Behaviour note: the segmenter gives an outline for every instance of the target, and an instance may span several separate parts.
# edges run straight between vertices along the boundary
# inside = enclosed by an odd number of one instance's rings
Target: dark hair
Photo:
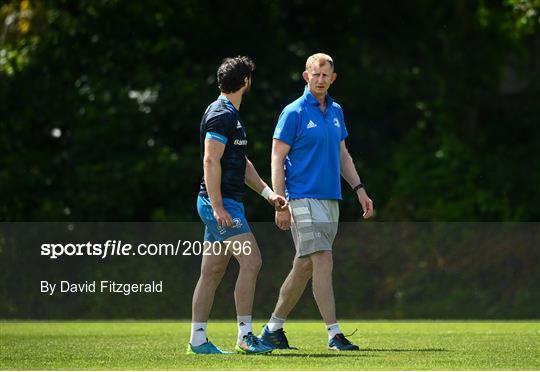
[[[243,56],[238,56],[233,58],[225,58],[217,71],[217,80],[219,88],[223,93],[233,93],[242,88],[245,84],[245,78],[250,78],[255,68],[255,64],[249,57]]]

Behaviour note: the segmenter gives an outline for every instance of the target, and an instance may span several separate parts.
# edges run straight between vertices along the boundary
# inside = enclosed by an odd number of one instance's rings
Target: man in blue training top
[[[255,66],[249,57],[225,58],[217,72],[217,80],[221,93],[217,100],[210,104],[203,115],[200,127],[200,143],[204,174],[201,184],[197,204],[198,212],[205,225],[204,243],[225,242],[220,249],[213,248],[204,251],[212,255],[203,255],[200,276],[193,295],[191,336],[187,349],[188,354],[227,354],[207,340],[206,331],[207,323],[213,302],[215,291],[223,276],[232,253],[238,261],[240,267],[234,293],[238,322],[238,336],[235,348],[236,352],[250,354],[268,353],[273,349],[261,343],[252,332],[252,308],[256,281],[261,264],[261,257],[259,249],[245,217],[242,201],[245,193],[244,183],[264,197],[276,209],[288,208],[285,198],[274,193],[259,176],[253,165],[246,157],[247,139],[244,124],[238,112],[244,94],[250,90],[251,76]]]
[[[345,139],[348,135],[341,107],[326,93],[336,78],[332,57],[319,53],[308,57],[303,77],[307,84],[302,96],[284,108],[279,118],[274,134],[271,163],[273,188],[278,195],[288,195],[290,210],[276,211],[276,225],[283,230],[291,229],[297,253],[291,271],[283,283],[275,309],[260,337],[265,343],[275,348],[290,348],[282,327],[286,318],[301,296],[310,278],[312,279],[313,294],[327,329],[329,349],[342,351],[359,350],[358,346],[351,343],[342,333],[337,322],[332,281],[332,246],[337,230],[339,211],[338,201],[341,197],[340,174],[356,192],[365,219],[373,215],[373,204],[362,184],[345,144]]]

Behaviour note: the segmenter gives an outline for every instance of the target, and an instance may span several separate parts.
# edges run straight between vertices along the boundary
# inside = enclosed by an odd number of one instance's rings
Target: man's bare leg
[[[241,234],[228,239],[231,243],[228,250],[241,249],[241,253],[233,256],[238,260],[240,266],[234,293],[237,315],[252,315],[253,302],[258,274],[262,264],[261,254],[253,234],[249,233]]]
[[[206,324],[210,314],[214,299],[215,292],[224,274],[231,256],[230,254],[223,254],[219,255],[204,255],[201,264],[201,273],[193,294],[192,305],[192,326],[190,342],[194,347],[206,342]]]
[[[310,258],[308,257],[303,258],[295,257],[292,268],[281,287],[277,303],[276,304],[275,309],[265,329],[271,332],[274,332],[282,328],[286,318],[295,306],[302,295],[309,280],[312,274],[312,264]]]
[[[333,266],[332,251],[322,251],[311,254],[310,256],[313,266],[313,280],[312,284],[314,297],[322,317],[326,325],[331,325],[337,323],[336,317],[335,302],[332,280],[332,268]]]
[[[252,327],[252,310],[257,278],[262,264],[261,254],[254,236],[250,231],[249,233],[241,234],[228,239],[229,248],[239,263],[239,272],[236,283],[234,294],[237,314],[238,328],[238,334],[237,343],[238,347],[244,350],[250,347],[243,338],[253,332]]]
[[[312,263],[310,257],[298,258],[300,257],[295,257],[292,268],[281,287],[277,303],[273,315],[279,318],[285,319],[289,314],[297,303],[302,295],[308,282],[312,275]]]
[[[200,276],[194,291],[192,305],[192,322],[207,322],[212,306],[215,292],[224,274],[231,256],[222,254],[220,255],[204,255],[202,259]]]

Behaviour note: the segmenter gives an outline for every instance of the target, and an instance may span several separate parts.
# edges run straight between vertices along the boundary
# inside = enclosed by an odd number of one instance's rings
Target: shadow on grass
[[[369,357],[370,355],[362,354],[365,352],[447,352],[450,350],[438,348],[424,348],[422,349],[362,349],[358,351],[348,352],[337,352],[318,354],[289,353],[277,354],[270,354],[266,357],[299,357],[322,358],[328,358],[337,357],[341,358],[346,357]]]
[[[372,355],[368,355],[356,353],[336,353],[314,354],[310,354],[290,353],[285,354],[270,354],[265,357],[268,358],[272,358],[293,357],[316,358],[336,358],[334,357],[341,358],[356,358],[363,357],[361,358],[370,357]]]
[[[365,348],[367,349],[362,349],[359,351],[372,352],[445,352],[449,351],[448,349],[436,348],[431,348],[411,349],[377,349]]]

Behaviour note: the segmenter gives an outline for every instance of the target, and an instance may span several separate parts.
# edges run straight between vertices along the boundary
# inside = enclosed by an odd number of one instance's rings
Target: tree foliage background
[[[269,180],[269,156],[274,125],[282,108],[301,94],[303,87],[301,76],[306,57],[321,50],[334,57],[338,79],[330,92],[343,107],[349,131],[348,146],[377,209],[376,221],[539,221],[540,215],[540,65],[539,0],[467,1],[399,1],[395,2],[278,0],[218,2],[196,0],[143,2],[118,0],[77,1],[8,0],[0,8],[0,219],[5,221],[198,221],[195,203],[201,171],[198,144],[200,119],[206,106],[218,95],[214,73],[223,57],[249,54],[257,62],[253,88],[241,107],[250,142],[249,155],[265,180]],[[260,197],[250,192],[245,203],[248,218],[253,221],[272,221],[273,214]],[[352,193],[344,186],[341,220],[360,221],[361,211]],[[521,259],[526,263],[532,252],[526,251]]]

